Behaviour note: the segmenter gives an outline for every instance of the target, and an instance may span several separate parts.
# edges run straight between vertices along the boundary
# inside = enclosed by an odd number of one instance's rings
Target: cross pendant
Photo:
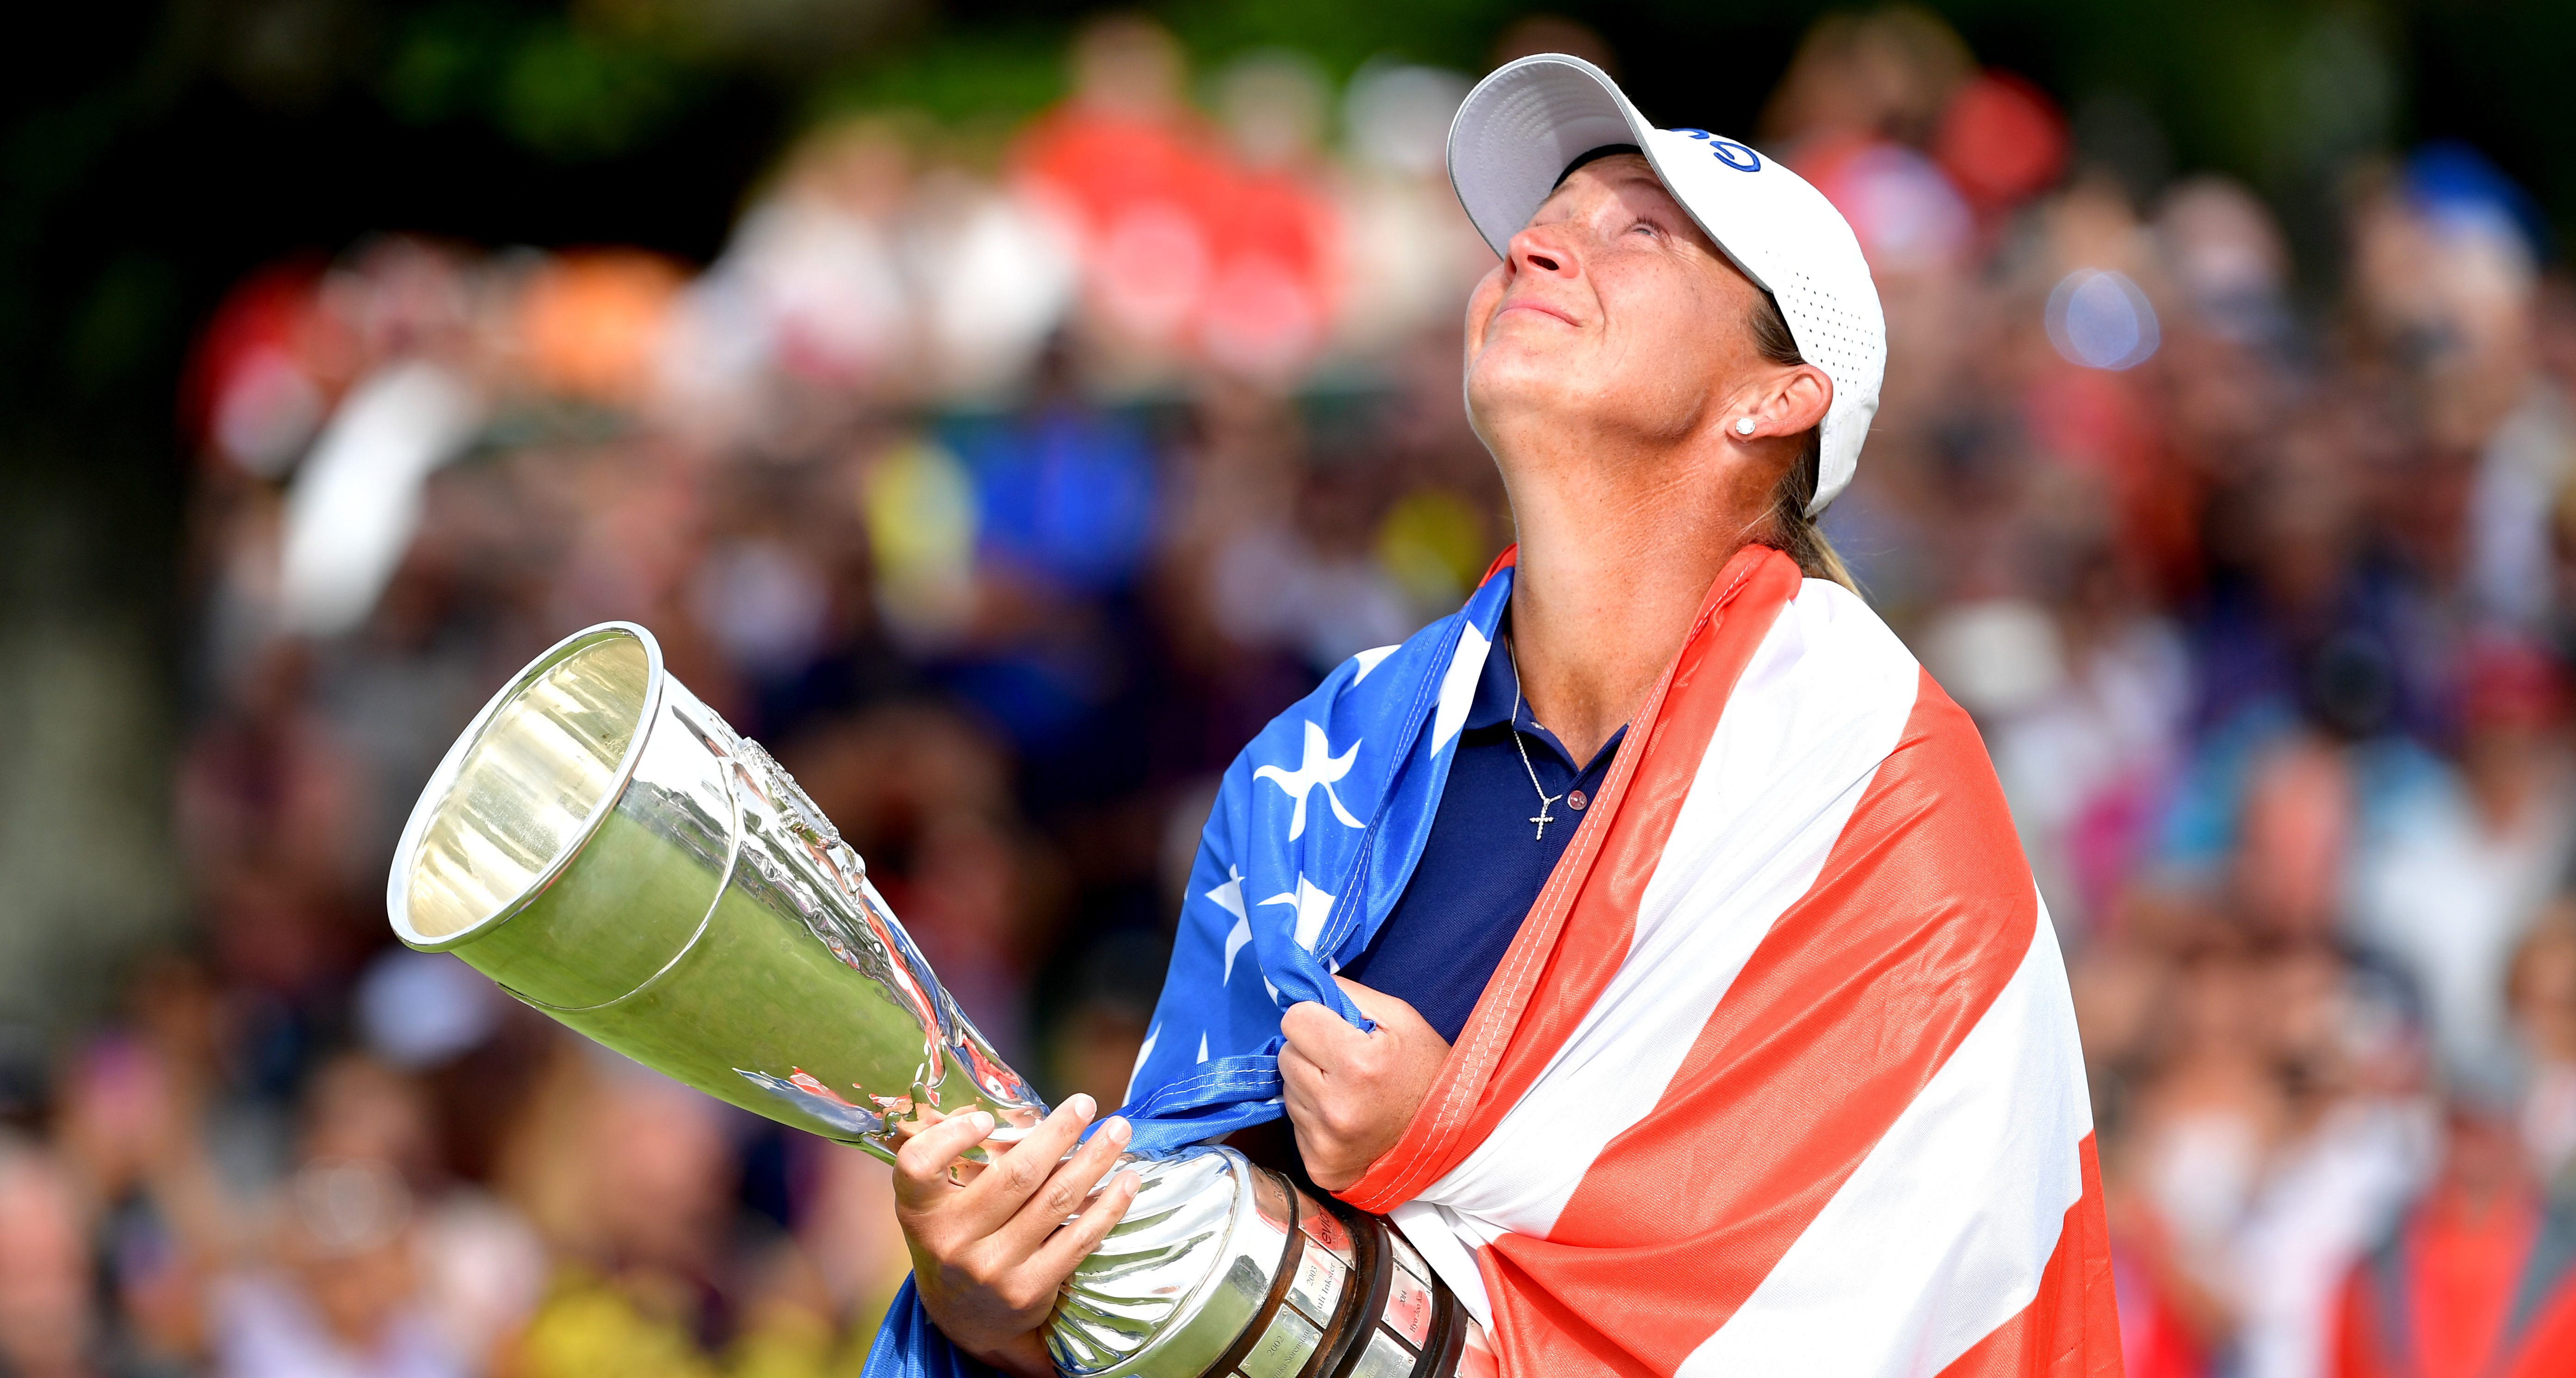
[[[1549,807],[1555,799],[1563,796],[1546,796],[1542,793],[1542,808],[1540,814],[1532,817],[1528,820],[1538,825],[1534,837],[1538,840],[1543,840],[1545,826],[1554,820]]]

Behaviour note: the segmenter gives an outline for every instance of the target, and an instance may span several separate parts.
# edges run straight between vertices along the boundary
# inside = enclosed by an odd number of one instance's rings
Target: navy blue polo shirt
[[[1513,718],[1516,682],[1510,658],[1499,640],[1487,655],[1425,848],[1403,894],[1367,949],[1339,974],[1405,1000],[1453,1044],[1607,774],[1625,734],[1624,726],[1580,769],[1557,738],[1533,718],[1525,701]],[[1530,771],[1553,801],[1544,830],[1531,820],[1542,810]],[[1528,754],[1527,767],[1513,741],[1515,725]]]

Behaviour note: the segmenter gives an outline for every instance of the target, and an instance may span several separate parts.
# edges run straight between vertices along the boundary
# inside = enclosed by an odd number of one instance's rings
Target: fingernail
[[[1100,1132],[1114,1144],[1125,1144],[1132,1135],[1131,1125],[1122,1117],[1112,1117]]]
[[[1087,1094],[1077,1093],[1066,1102],[1066,1108],[1079,1118],[1088,1119],[1095,1113],[1096,1104],[1093,1098]]]
[[[978,1111],[971,1116],[978,1133],[989,1135],[995,1127],[996,1122],[994,1116],[988,1112]]]

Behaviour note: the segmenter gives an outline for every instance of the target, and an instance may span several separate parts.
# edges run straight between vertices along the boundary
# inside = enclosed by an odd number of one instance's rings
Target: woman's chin
[[[1576,371],[1570,340],[1550,339],[1536,331],[1507,330],[1496,332],[1468,362],[1467,381],[1470,395],[1487,388],[1510,393],[1557,392]]]
[[[1465,383],[1468,406],[1482,424],[1530,416],[1571,415],[1582,389],[1570,385],[1573,376],[1562,360],[1548,357],[1545,352],[1498,345],[1482,352],[1471,366]]]

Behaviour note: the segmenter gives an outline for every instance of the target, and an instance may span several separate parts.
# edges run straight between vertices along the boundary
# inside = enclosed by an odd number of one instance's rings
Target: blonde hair
[[[1857,594],[1860,587],[1808,508],[1816,490],[1821,460],[1820,427],[1808,431],[1803,438],[1803,455],[1783,476],[1768,514],[1751,540],[1788,554],[1807,577],[1829,580]],[[1806,363],[1774,298],[1766,290],[1752,313],[1749,323],[1758,352],[1767,362],[1787,366]]]

